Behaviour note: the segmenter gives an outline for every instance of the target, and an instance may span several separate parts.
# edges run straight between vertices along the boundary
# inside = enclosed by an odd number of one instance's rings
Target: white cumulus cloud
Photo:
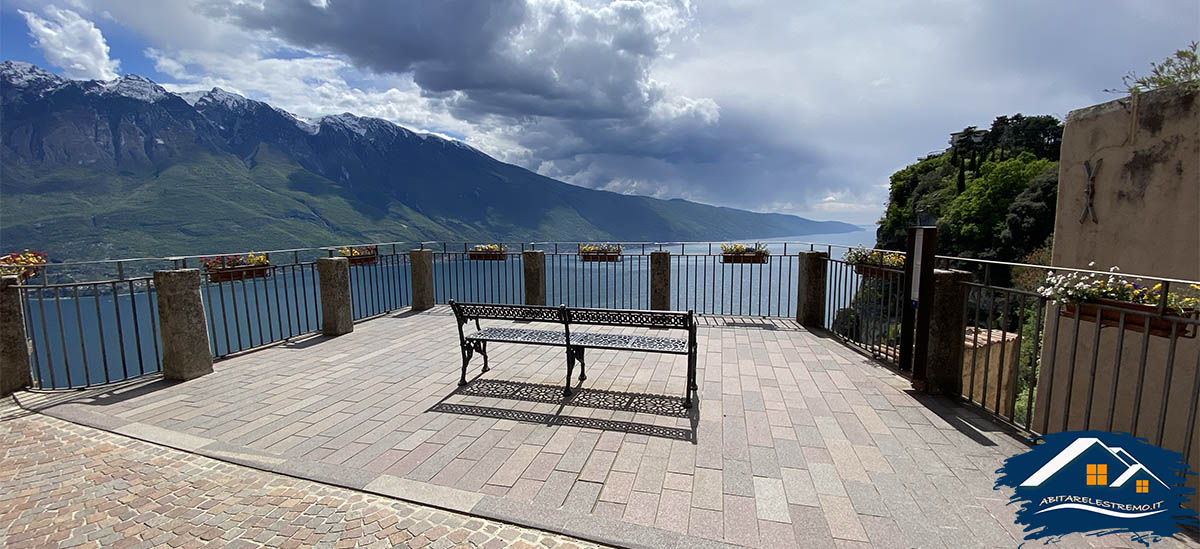
[[[49,63],[62,69],[63,75],[70,78],[110,80],[118,77],[119,60],[109,58],[109,47],[100,29],[74,11],[49,5],[43,10],[45,18],[29,11],[17,10],[25,19],[30,30],[30,35]]]

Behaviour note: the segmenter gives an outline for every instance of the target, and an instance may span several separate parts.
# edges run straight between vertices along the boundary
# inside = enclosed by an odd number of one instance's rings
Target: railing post
[[[974,279],[969,272],[938,269],[933,272],[932,290],[926,358],[924,386],[914,378],[914,388],[933,394],[956,396],[962,394],[962,374],[965,339],[965,312],[969,289],[964,283]]]
[[[799,261],[797,297],[796,319],[799,324],[805,327],[823,327],[825,314],[828,256],[828,252],[806,251],[798,252]]]
[[[670,252],[659,250],[650,252],[650,306],[652,310],[670,310]]]
[[[328,336],[336,336],[345,334],[353,331],[353,316],[349,272],[349,260],[345,257],[317,258],[316,265],[319,282],[319,292],[321,301],[322,321],[322,334]]]
[[[9,395],[18,390],[30,386],[32,382],[29,354],[29,348],[26,335],[24,313],[21,301],[20,279],[16,276],[5,276],[0,279],[0,397]]]
[[[545,264],[545,252],[538,250],[527,250],[522,252],[522,259],[524,271],[525,305],[546,305]]]
[[[410,268],[412,280],[412,291],[411,310],[418,311],[431,309],[435,303],[433,260],[433,250],[422,248],[410,251]]]
[[[202,276],[199,269],[158,270],[153,273],[162,346],[162,365],[164,377],[169,380],[185,381],[212,373],[213,366],[206,315],[201,296]]]

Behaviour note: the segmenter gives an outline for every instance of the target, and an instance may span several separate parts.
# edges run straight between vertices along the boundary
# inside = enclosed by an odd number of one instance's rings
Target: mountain
[[[275,107],[215,88],[209,92],[171,93],[149,79],[130,74],[111,81],[72,81],[25,63],[6,61],[0,65],[0,242],[4,249],[34,248],[64,259],[207,253],[230,250],[283,248],[369,241],[718,240],[854,231],[858,228],[841,222],[820,222],[789,215],[757,213],[690,202],[618,194],[569,185],[499,161],[459,141],[414,132],[384,120],[345,113],[307,121]]]

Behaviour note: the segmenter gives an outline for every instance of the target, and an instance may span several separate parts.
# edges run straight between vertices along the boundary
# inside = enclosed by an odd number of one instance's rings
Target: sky
[[[607,3],[583,0],[176,0],[6,0],[0,7],[0,58],[32,62],[66,77],[105,80],[129,73],[147,76],[175,92],[221,87],[307,117],[350,112],[460,139],[499,159],[579,186],[863,224],[876,222],[887,200],[888,175],[919,157],[946,148],[948,133],[1007,114],[1051,114],[1063,119],[1070,110],[1114,99],[1123,74],[1140,71],[1200,37],[1200,0],[1009,0],[981,1],[621,0]]]

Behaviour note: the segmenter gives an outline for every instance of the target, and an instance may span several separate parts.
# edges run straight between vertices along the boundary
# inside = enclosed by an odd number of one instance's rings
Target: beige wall
[[[1125,272],[1200,281],[1200,95],[1171,89],[1144,93],[1135,101],[1125,98],[1071,112],[1067,118],[1062,145],[1053,265],[1085,268],[1093,260],[1100,271],[1116,264]],[[1110,412],[1114,431],[1132,432],[1157,444],[1161,430],[1162,447],[1183,452],[1189,411],[1195,401],[1195,378],[1200,367],[1200,339],[1178,339],[1167,380],[1170,339],[1125,330],[1118,358],[1118,327],[1105,327],[1097,332],[1095,323],[1059,318],[1053,305],[1048,310],[1034,421],[1038,431],[1048,418],[1050,432],[1065,430],[1083,429],[1088,421],[1091,429],[1107,429]],[[1078,221],[1085,206],[1086,160],[1097,166],[1093,205],[1098,222]],[[1193,429],[1190,460],[1193,471],[1200,471],[1200,425]],[[1143,344],[1146,350],[1146,368],[1139,372]],[[1085,418],[1090,387],[1091,417]],[[1144,379],[1142,392],[1136,391],[1139,375]],[[1161,409],[1166,395],[1165,428]],[[1114,374],[1117,380],[1116,397],[1112,397]]]
[[[1017,333],[997,330],[976,329],[972,327],[967,327],[963,355],[962,380],[962,396],[982,405],[985,409],[996,412],[1003,417],[1013,417],[1014,392],[1017,384],[1017,365],[1020,354],[1020,350]],[[999,400],[999,410],[997,410],[997,400]]]

